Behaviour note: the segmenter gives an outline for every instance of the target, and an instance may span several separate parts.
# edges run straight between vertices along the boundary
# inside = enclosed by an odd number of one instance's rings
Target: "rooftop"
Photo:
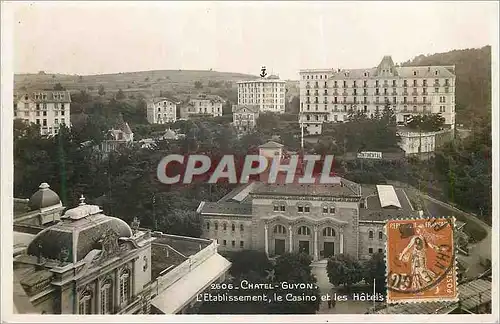
[[[345,186],[341,183],[337,184],[298,184],[294,183],[288,184],[276,184],[258,183],[255,189],[252,193],[256,194],[283,195],[306,196],[325,196],[348,197],[357,197],[358,195],[351,187]]]
[[[213,242],[209,240],[181,236],[162,234],[164,233],[153,232],[152,236],[156,239],[152,243],[152,249],[151,253],[152,263],[152,278],[156,278],[160,275],[166,273],[180,264],[193,255],[204,249]]]
[[[392,206],[388,206],[384,208],[381,204],[381,202],[376,186],[363,185],[362,188],[363,197],[366,197],[366,208],[360,208],[360,221],[384,221],[393,218],[409,217],[415,212],[412,207],[410,202],[403,188],[393,188],[401,208],[399,208]]]
[[[71,103],[71,96],[69,91],[59,91],[53,90],[55,91],[23,91],[25,92],[18,91],[14,93],[14,100],[25,100],[27,96],[27,98],[31,101],[43,103],[44,102],[54,102]]]

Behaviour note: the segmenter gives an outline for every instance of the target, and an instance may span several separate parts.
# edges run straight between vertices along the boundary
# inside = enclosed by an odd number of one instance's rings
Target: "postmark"
[[[455,251],[453,236],[455,223],[454,218],[430,218],[426,219],[400,219],[388,221],[386,225],[387,243],[386,255],[387,275],[387,303],[443,301],[454,301],[458,300]]]

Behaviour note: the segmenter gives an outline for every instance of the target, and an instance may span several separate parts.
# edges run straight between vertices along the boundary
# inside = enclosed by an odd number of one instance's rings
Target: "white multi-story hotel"
[[[159,98],[154,98],[148,101],[147,106],[147,119],[150,124],[161,124],[175,122],[177,118],[177,106],[179,102],[173,99],[163,97]]]
[[[280,79],[276,76],[272,75],[267,78],[263,78],[254,80],[238,82],[238,105],[255,105],[259,107],[260,112],[264,112],[285,113],[285,105],[286,81]]]
[[[413,115],[422,114],[441,114],[445,119],[445,124],[451,126],[455,125],[455,66],[418,66],[406,67],[396,66],[390,56],[385,56],[377,67],[364,69],[309,69],[300,71],[300,114],[299,121],[310,134],[321,134],[321,124],[326,121],[341,122],[346,121],[350,110],[362,111],[371,117],[375,115],[377,111],[382,112],[387,105],[396,113],[398,123],[403,123]]]
[[[40,131],[42,135],[53,135],[58,133],[60,125],[64,124],[70,128],[70,109],[71,97],[69,91],[35,91],[33,92],[19,92],[14,94],[13,111],[14,109],[14,119],[22,119],[26,121],[40,125]]]

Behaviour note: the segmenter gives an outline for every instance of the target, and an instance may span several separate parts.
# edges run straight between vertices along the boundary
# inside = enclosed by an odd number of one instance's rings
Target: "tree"
[[[199,89],[203,88],[203,83],[200,81],[195,81],[194,85],[195,89]]]
[[[329,259],[327,265],[327,272],[329,280],[334,286],[343,285],[349,288],[354,284],[357,283],[363,279],[363,270],[360,262],[356,260],[349,255],[339,254]]]
[[[103,85],[101,85],[103,84],[99,85],[98,90],[98,94],[101,96],[105,95],[105,93],[106,93]]]
[[[53,89],[57,91],[62,91],[66,89],[60,84],[62,83],[56,83]]]
[[[260,251],[250,250],[244,250],[235,253],[232,255],[231,260],[232,265],[230,270],[230,274],[235,277],[239,277],[246,274],[250,272],[254,272],[261,277],[263,277],[267,275],[266,271],[270,270],[272,266],[267,256],[264,252]]]
[[[307,296],[315,299],[310,301],[303,300],[299,301],[278,302],[270,304],[270,313],[287,314],[302,314],[315,313],[319,308],[320,301],[319,290],[316,284],[317,280],[311,271],[311,258],[308,254],[302,253],[285,253],[277,258],[274,268],[275,282],[280,283],[285,282],[289,284],[305,284],[307,288],[295,288],[290,290],[282,288],[281,284],[275,293],[283,295],[283,300],[286,300],[286,295],[290,293],[295,296]]]
[[[433,132],[441,130],[441,129],[445,122],[445,118],[439,115],[433,114],[431,115],[427,115],[419,116],[421,115],[413,116],[411,121],[407,125],[409,128],[425,132]]]
[[[375,279],[376,291],[385,293],[386,289],[386,270],[384,254],[382,253],[373,254],[371,258],[363,263],[363,277],[368,284],[372,284]]]
[[[125,95],[123,91],[121,90],[123,89],[119,89],[116,95],[116,99],[119,100],[125,99]]]

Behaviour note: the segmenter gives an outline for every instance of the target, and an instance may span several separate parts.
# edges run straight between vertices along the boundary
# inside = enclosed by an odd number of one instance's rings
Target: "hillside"
[[[456,69],[456,100],[457,122],[465,124],[474,117],[478,115],[483,115],[491,111],[491,46],[487,46],[477,49],[473,49],[455,50],[444,53],[438,53],[430,55],[421,55],[401,65],[406,66],[445,65],[455,65]]]
[[[14,77],[14,85],[15,89],[20,89],[24,87],[28,89],[52,89],[55,84],[59,83],[65,88],[71,91],[76,91],[85,90],[89,92],[97,92],[98,87],[102,85],[107,93],[113,93],[121,89],[126,93],[153,92],[157,94],[161,91],[183,92],[191,90],[194,86],[194,81],[200,81],[204,87],[207,87],[209,82],[220,83],[217,87],[226,88],[230,88],[235,86],[235,82],[242,80],[249,80],[257,78],[257,76],[237,73],[210,71],[180,70],[158,70],[154,71],[148,71],[124,73],[95,75],[82,75],[46,74],[42,73],[34,74],[16,74]]]

